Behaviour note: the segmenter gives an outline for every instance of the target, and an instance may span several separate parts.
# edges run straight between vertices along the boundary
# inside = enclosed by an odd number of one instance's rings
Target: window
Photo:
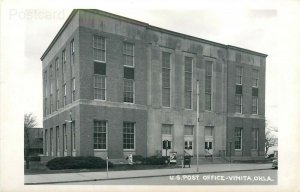
[[[56,126],[56,155],[59,156],[60,146],[59,130],[59,126]]]
[[[185,82],[184,86],[185,94],[185,108],[187,109],[191,109],[192,107],[192,69],[193,59],[190,57],[185,57],[185,65],[184,69],[185,73]]]
[[[171,54],[166,52],[163,52],[162,55],[162,105],[165,107],[170,107],[170,98],[171,94],[170,89],[171,89],[170,82],[171,72],[170,74],[171,68],[171,59],[170,61]]]
[[[50,94],[50,115],[53,111],[53,94]]]
[[[66,96],[67,98],[67,93],[66,84],[64,84],[63,87],[64,94],[63,101],[63,106],[66,106],[67,105]]]
[[[206,61],[205,64],[205,110],[211,111],[212,107],[212,61]]]
[[[133,103],[134,101],[134,80],[130,79],[124,79],[124,102]]]
[[[93,38],[93,49],[94,61],[105,62],[106,62],[106,43],[105,38],[100,36],[94,35]]]
[[[94,121],[94,149],[107,149],[107,122],[105,121]]]
[[[130,43],[124,43],[123,46],[123,58],[124,66],[129,66],[134,67],[134,45]]]
[[[135,132],[134,123],[128,122],[124,122],[123,125],[123,149],[135,149]]]
[[[44,134],[45,141],[45,145],[44,143],[45,149],[45,155],[48,155],[48,143],[47,143],[48,141],[47,136],[48,138],[48,131],[49,130],[45,129],[45,136]]]
[[[242,128],[235,128],[235,149],[239,149],[238,150],[242,149]]]
[[[252,134],[253,140],[252,138],[253,144],[253,149],[258,149],[258,137],[259,129],[257,128],[253,128],[252,130]]]
[[[59,91],[57,88],[56,93],[56,110],[60,109],[59,108]]]
[[[184,135],[193,135],[193,126],[191,125],[185,125],[184,128]]]
[[[71,58],[71,64],[72,66],[75,62],[75,50],[74,39],[73,39],[70,44],[70,48]]]
[[[252,72],[252,86],[254,87],[258,87],[259,75],[259,71],[255,69],[253,69]]]
[[[171,144],[172,142],[168,140],[163,140],[163,149],[171,149],[172,148]]]
[[[192,150],[193,148],[193,141],[185,141],[185,149],[188,150]]]
[[[44,115],[46,116],[48,114],[47,103],[47,98],[45,96],[44,103]]]
[[[59,84],[59,60],[60,59],[56,58],[55,63],[55,67],[56,71],[55,74],[56,84],[56,88],[58,88]]]
[[[43,83],[44,89],[45,97],[47,97],[47,71],[44,71],[43,81],[44,85]]]
[[[75,78],[72,78],[72,102],[74,102],[76,97],[75,96]]]
[[[53,68],[51,63],[49,71],[50,75],[50,78],[54,77],[53,76]]]
[[[204,132],[205,136],[213,136],[213,127],[206,126],[205,129],[205,134]]]
[[[105,100],[106,98],[106,77],[102,75],[94,75],[94,99],[96,99]]]
[[[53,153],[53,128],[50,128],[50,154],[52,157]]]
[[[236,84],[242,85],[243,72],[243,68],[239,66],[237,66],[236,69]]]
[[[258,114],[258,97],[256,96],[252,96],[252,114]]]
[[[172,135],[172,125],[164,124],[162,126],[162,132],[160,133],[167,135]]]
[[[242,95],[238,95],[237,93],[236,97],[235,108],[235,112],[238,113],[242,113]]]
[[[64,49],[62,52],[62,75],[63,81],[64,83],[64,78],[66,71],[66,54]]]
[[[63,124],[63,147],[64,151],[67,151],[67,133],[66,124]]]
[[[72,150],[73,152],[76,148],[76,136],[75,138],[76,135],[75,122],[74,119],[71,123],[71,129],[72,133],[70,134],[72,134],[71,138],[72,142]]]

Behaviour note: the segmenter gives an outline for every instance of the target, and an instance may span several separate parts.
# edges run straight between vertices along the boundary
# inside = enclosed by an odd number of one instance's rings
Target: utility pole
[[[196,148],[197,164],[197,174],[199,171],[199,80],[197,80],[197,85],[196,83],[197,89],[197,106],[196,104],[197,108],[196,106],[197,114],[197,118],[196,133]]]

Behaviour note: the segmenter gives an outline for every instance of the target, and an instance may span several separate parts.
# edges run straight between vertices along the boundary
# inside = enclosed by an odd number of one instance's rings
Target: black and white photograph
[[[46,1],[35,4],[34,2],[4,1],[0,2],[1,12],[0,32],[1,38],[1,88],[0,191],[146,191],[179,191],[183,190],[198,191],[299,191],[299,185],[299,107],[300,81],[298,77],[300,50],[299,1],[236,2],[180,1],[153,2],[139,1],[113,1],[86,2]]]

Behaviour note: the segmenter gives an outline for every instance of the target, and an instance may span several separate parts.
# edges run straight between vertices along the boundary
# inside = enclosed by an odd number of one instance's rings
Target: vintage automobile
[[[274,151],[274,158],[272,164],[272,168],[277,169],[278,169],[278,151]]]

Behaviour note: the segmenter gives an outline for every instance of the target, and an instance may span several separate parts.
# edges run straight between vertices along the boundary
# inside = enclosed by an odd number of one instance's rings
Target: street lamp
[[[196,106],[198,107],[196,107],[197,113],[197,119],[196,123],[197,121],[196,130],[196,150],[197,166],[197,172],[199,172],[199,148],[198,150],[199,146],[199,120],[200,120],[199,117],[199,80],[197,80],[197,85],[196,83],[197,89],[197,102]]]

